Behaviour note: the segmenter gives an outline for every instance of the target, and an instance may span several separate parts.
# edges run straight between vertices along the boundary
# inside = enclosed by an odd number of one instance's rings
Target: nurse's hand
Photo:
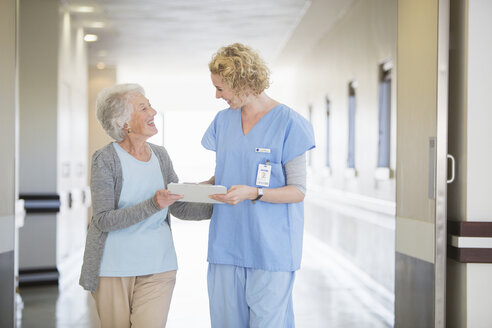
[[[211,198],[218,201],[232,205],[235,205],[247,199],[255,199],[257,195],[257,188],[245,185],[234,185],[229,188],[226,194],[215,194],[208,196]]]
[[[171,194],[168,190],[164,189],[160,189],[162,190],[157,190],[154,197],[154,202],[162,209],[167,207],[184,197],[183,195],[173,194]]]

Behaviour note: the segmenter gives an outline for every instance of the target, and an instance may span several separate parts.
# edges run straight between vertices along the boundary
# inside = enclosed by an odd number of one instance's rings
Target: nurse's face
[[[234,92],[223,80],[218,74],[213,74],[212,72],[211,77],[212,81],[216,89],[216,98],[225,100],[231,109],[239,109],[242,105],[242,101]]]

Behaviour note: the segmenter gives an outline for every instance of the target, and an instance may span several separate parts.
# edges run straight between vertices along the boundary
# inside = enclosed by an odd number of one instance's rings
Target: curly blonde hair
[[[238,95],[246,95],[252,92],[255,95],[259,95],[270,86],[269,78],[270,72],[263,59],[251,48],[240,43],[233,44],[220,48],[209,63],[210,73],[219,75],[228,86]]]

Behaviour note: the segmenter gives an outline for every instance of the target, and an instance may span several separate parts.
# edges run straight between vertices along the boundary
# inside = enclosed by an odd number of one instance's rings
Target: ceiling
[[[236,42],[241,42],[249,45],[258,50],[267,61],[274,60],[285,46],[304,14],[311,4],[310,0],[139,0],[67,0],[66,3],[74,14],[77,21],[84,26],[86,33],[98,34],[98,41],[89,43],[89,63],[93,65],[103,61],[106,65],[155,65],[172,67],[177,65],[191,67],[206,64],[215,51],[221,46]],[[93,7],[93,12],[79,13],[76,9],[81,5]]]

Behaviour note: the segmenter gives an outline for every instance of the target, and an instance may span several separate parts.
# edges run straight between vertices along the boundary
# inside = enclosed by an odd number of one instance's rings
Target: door
[[[446,193],[447,117],[449,26],[449,0],[398,0],[397,82],[397,145],[396,244],[395,311],[395,327],[445,327],[446,219]]]

